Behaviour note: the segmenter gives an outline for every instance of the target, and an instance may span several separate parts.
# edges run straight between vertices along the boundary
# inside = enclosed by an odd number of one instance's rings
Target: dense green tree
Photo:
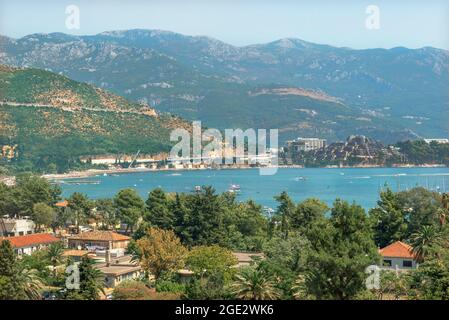
[[[399,205],[407,214],[408,229],[407,236],[409,236],[419,230],[422,225],[434,225],[436,226],[441,224],[440,217],[440,209],[442,208],[441,197],[438,193],[430,191],[420,187],[406,191],[398,192],[397,194]]]
[[[103,228],[108,229],[114,229],[119,222],[113,200],[109,199],[99,199],[95,201],[95,217],[97,221],[101,223]]]
[[[5,185],[6,184],[0,182],[0,215],[3,216],[12,216],[10,217],[16,216],[20,214],[20,209],[19,207],[17,193],[15,193],[12,187],[9,187]]]
[[[144,213],[145,203],[135,190],[131,189],[124,189],[119,192],[114,198],[114,205],[117,211],[119,217],[121,221],[127,225],[127,232],[130,228],[132,234],[135,227]]]
[[[93,208],[93,202],[84,194],[77,192],[75,192],[67,199],[68,205],[67,207],[69,211],[71,216],[70,218],[75,225],[78,226],[82,223],[85,223],[90,216]]]
[[[156,280],[160,278],[162,274],[176,271],[184,266],[184,260],[187,254],[187,250],[181,243],[172,230],[167,230],[151,227],[147,231],[144,237],[140,238],[136,243],[137,251],[137,255],[143,268],[147,274],[153,274]]]
[[[230,293],[229,288],[225,285],[226,281],[223,274],[218,272],[214,272],[200,277],[196,277],[189,281],[185,289],[184,299],[193,300],[207,300],[228,299],[232,297],[231,291]]]
[[[0,300],[11,300],[34,299],[39,299],[39,292],[42,287],[42,283],[37,274],[37,271],[26,268],[25,264],[20,264],[15,253],[14,252],[9,241],[3,240],[0,244]]]
[[[103,273],[94,266],[94,262],[88,257],[84,256],[78,266],[79,274],[79,289],[73,289],[67,290],[66,294],[65,299],[82,300],[98,300],[100,292],[104,292],[104,278]]]
[[[189,210],[189,215],[184,232],[186,239],[191,239],[186,245],[201,245],[220,244],[225,238],[225,232],[223,222],[224,213],[225,209],[221,198],[217,195],[212,187],[204,187],[201,192],[196,193],[190,197],[187,203]]]
[[[24,298],[23,290],[19,285],[17,277],[19,269],[18,270],[18,265],[16,262],[16,256],[11,246],[9,241],[4,240],[0,244],[0,300],[20,299]]]
[[[365,270],[369,265],[378,263],[378,252],[373,240],[373,234],[363,208],[355,204],[351,205],[344,201],[338,200],[334,203],[329,220],[325,221],[320,221],[312,226],[307,233],[312,248],[308,255],[308,266],[307,285],[309,293],[320,299],[352,299],[364,289],[366,275]]]
[[[387,190],[380,193],[380,199],[377,204],[377,206],[369,211],[370,219],[374,229],[374,238],[377,245],[382,248],[398,240],[403,240],[407,237],[408,227],[406,218],[403,207],[400,205],[397,194],[388,188]]]
[[[259,267],[272,277],[277,279],[276,287],[282,291],[282,299],[291,299],[291,289],[298,274],[307,268],[307,256],[310,249],[310,245],[307,239],[297,232],[291,232],[287,240],[282,237],[274,237],[264,245],[264,250],[265,258],[258,262]]]
[[[410,290],[410,277],[408,273],[402,273],[391,270],[383,270],[380,274],[380,287],[374,291],[380,301],[385,298],[389,300],[393,299],[397,300],[405,298],[408,294]]]
[[[421,264],[419,268],[412,273],[411,281],[410,285],[411,289],[409,298],[421,300],[449,300],[449,260],[445,259],[431,259]]]
[[[160,188],[157,188],[149,193],[149,196],[146,202],[147,207],[147,211],[145,216],[145,220],[149,221],[152,225],[160,228],[167,229],[172,229],[174,226],[174,222],[175,218],[173,213],[170,209],[170,203],[164,191]]]
[[[61,190],[59,186],[52,186],[46,179],[30,175],[22,175],[16,177],[16,185],[13,189],[14,196],[16,197],[20,215],[25,216],[31,216],[33,211],[34,204],[39,203],[44,203],[48,205],[54,205],[59,199],[60,201]]]
[[[279,203],[276,213],[278,219],[280,223],[280,231],[284,238],[287,238],[289,231],[291,227],[291,218],[294,214],[295,210],[295,206],[293,202],[289,196],[288,196],[287,192],[283,191],[279,196],[275,196],[275,200]]]
[[[186,267],[200,277],[217,273],[223,274],[225,281],[231,277],[234,272],[233,268],[238,262],[236,258],[230,250],[215,245],[213,246],[200,246],[192,248],[188,254],[186,260]]]
[[[41,232],[43,226],[47,228],[51,226],[54,222],[56,218],[56,213],[54,209],[50,206],[44,203],[37,203],[33,205],[32,218],[36,226],[37,231]]]
[[[298,204],[295,211],[292,213],[291,220],[291,227],[297,229],[307,229],[312,223],[318,219],[322,219],[325,217],[325,213],[329,210],[328,206],[323,202],[317,199],[307,199],[302,202]]]
[[[174,221],[174,231],[179,238],[180,238],[183,243],[193,243],[193,240],[189,231],[186,227],[190,224],[190,211],[187,205],[187,197],[183,194],[176,193],[175,197],[175,201],[172,202],[172,207],[171,209],[173,213]]]
[[[401,152],[405,155],[406,158],[409,163],[422,164],[428,163],[449,164],[449,144],[446,144],[434,142],[428,143],[423,140],[415,140],[413,141],[409,141],[399,142],[396,146],[400,148]]]

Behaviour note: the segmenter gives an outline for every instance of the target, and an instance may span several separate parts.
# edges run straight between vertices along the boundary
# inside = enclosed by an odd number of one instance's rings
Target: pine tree
[[[306,232],[312,247],[308,256],[308,275],[306,283],[310,293],[320,299],[336,299],[341,300],[352,299],[364,290],[366,276],[365,270],[369,265],[377,264],[379,257],[373,239],[373,234],[363,208],[355,204],[351,205],[344,201],[337,200],[334,204],[330,218],[325,220],[319,220]]]
[[[173,229],[174,223],[174,216],[169,207],[169,202],[165,193],[161,188],[157,188],[150,192],[149,196],[146,202],[147,208],[146,220],[150,222],[152,225],[166,230]]]
[[[3,240],[0,245],[0,300],[4,300],[17,299],[23,298],[22,290],[17,286],[16,277],[18,270],[16,261],[16,257],[12,248],[9,241]]]
[[[291,217],[293,216],[295,209],[295,204],[284,190],[280,195],[275,197],[275,200],[280,203],[277,210],[277,214],[280,219],[280,226],[283,237],[285,240],[288,236],[288,234],[291,227]]]
[[[380,199],[378,202],[377,207],[371,209],[369,213],[371,222],[374,230],[374,238],[377,245],[382,248],[398,240],[402,240],[406,237],[408,228],[405,216],[400,205],[396,194],[388,188],[386,191],[380,193]]]
[[[102,272],[94,267],[94,262],[85,255],[78,266],[79,274],[79,289],[77,290],[72,289],[67,291],[65,299],[76,300],[97,300],[99,297],[99,293],[104,291],[104,278]]]

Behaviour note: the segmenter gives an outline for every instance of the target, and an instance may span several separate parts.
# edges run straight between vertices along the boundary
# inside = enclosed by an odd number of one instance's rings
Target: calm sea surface
[[[293,199],[297,201],[313,197],[318,198],[330,204],[338,197],[350,201],[355,201],[367,209],[375,206],[380,190],[388,186],[394,190],[406,190],[419,185],[435,191],[449,191],[449,168],[332,168],[305,169],[295,168],[280,168],[276,174],[271,176],[261,176],[258,169],[230,170],[203,170],[174,172],[170,171],[148,172],[91,177],[82,179],[65,179],[61,184],[64,196],[68,196],[75,191],[84,193],[93,199],[112,197],[120,190],[126,188],[133,188],[146,198],[148,192],[155,188],[160,187],[169,192],[192,192],[196,185],[211,185],[219,192],[227,191],[231,184],[238,184],[242,188],[237,199],[242,200],[252,199],[263,205],[275,208],[276,203],[273,197],[285,189]]]

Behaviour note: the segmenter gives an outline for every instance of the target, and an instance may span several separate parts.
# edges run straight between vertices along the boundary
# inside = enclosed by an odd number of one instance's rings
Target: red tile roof
[[[55,204],[55,206],[60,207],[67,207],[68,205],[68,201],[64,200],[66,201],[62,201]]]
[[[69,238],[69,240],[78,240],[99,241],[126,241],[131,239],[130,237],[123,235],[110,231],[87,231],[89,232],[84,232],[72,237],[73,238]]]
[[[8,240],[14,248],[19,248],[30,247],[35,245],[44,244],[48,244],[52,243],[57,242],[60,240],[51,234],[41,233],[43,234],[33,234],[21,236],[17,236],[11,237],[1,238],[1,240]]]
[[[379,254],[380,253],[382,257],[405,258],[409,258],[414,259],[415,257],[414,253],[412,252],[413,248],[409,245],[400,241],[397,241],[379,250]]]

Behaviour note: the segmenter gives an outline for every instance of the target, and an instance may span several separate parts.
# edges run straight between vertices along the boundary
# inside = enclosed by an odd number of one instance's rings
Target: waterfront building
[[[326,141],[325,139],[313,138],[298,138],[296,139],[291,141],[287,141],[287,147],[290,152],[299,152],[303,151],[307,152],[308,151],[320,149],[325,147],[326,145]]]
[[[435,142],[441,144],[445,144],[449,143],[449,139],[441,138],[436,138],[434,139],[424,139],[425,142],[429,144],[432,142]]]

